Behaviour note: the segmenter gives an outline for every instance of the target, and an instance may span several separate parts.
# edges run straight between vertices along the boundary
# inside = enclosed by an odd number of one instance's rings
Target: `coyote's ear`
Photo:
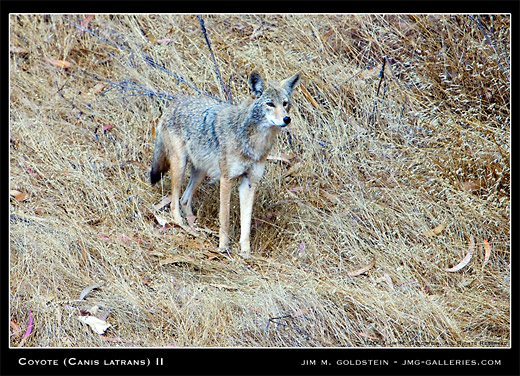
[[[262,78],[259,73],[255,72],[252,72],[249,78],[250,93],[255,97],[258,98],[262,95],[264,84],[264,82]]]
[[[288,94],[289,94],[299,85],[300,79],[300,73],[298,73],[293,76],[284,80],[280,83],[281,87],[285,89]]]

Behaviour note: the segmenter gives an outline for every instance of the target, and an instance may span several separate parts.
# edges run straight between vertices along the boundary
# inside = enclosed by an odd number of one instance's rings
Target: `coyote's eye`
[[[270,107],[275,107],[275,104],[272,102],[267,102],[266,105]]]

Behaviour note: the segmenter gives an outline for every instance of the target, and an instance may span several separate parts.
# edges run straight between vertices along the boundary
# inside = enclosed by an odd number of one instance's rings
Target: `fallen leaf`
[[[93,87],[92,92],[94,94],[98,94],[102,92],[105,87],[105,85],[101,83],[98,83]]]
[[[11,336],[18,337],[21,333],[22,329],[21,328],[16,322],[11,320],[10,322],[10,326],[13,330],[13,332],[11,335]]]
[[[187,219],[189,226],[193,226],[193,225],[195,222],[197,218],[195,215],[192,214],[187,216]]]
[[[107,235],[103,233],[98,233],[97,236],[97,238],[107,241],[110,240],[110,237]]]
[[[159,204],[154,205],[154,209],[157,210],[159,210],[166,206],[170,204],[172,200],[172,196],[170,195],[165,197],[158,203]]]
[[[320,190],[320,195],[324,196],[328,201],[333,202],[340,203],[342,202],[338,196],[329,192],[325,190]]]
[[[267,157],[267,160],[280,161],[281,161],[288,164],[292,164],[292,159],[294,159],[295,155],[290,156],[286,154],[277,154],[275,155],[271,155]]]
[[[161,39],[156,41],[158,42],[156,43],[164,44],[168,44],[172,42],[172,40],[170,39]]]
[[[144,255],[146,257],[154,256],[158,257],[162,257],[165,255],[161,252],[153,249],[149,249],[151,250],[146,251]]]
[[[18,202],[24,201],[27,198],[28,194],[26,193],[21,192],[17,190],[10,190],[10,195],[15,198],[13,199]]]
[[[192,264],[196,262],[194,258],[186,256],[177,255],[175,256],[169,257],[159,262],[159,265],[162,266],[169,264],[181,263]]]
[[[33,317],[32,312],[33,311],[29,310],[29,315],[28,326],[25,334],[24,335],[24,336],[18,345],[18,347],[22,347],[31,333],[32,333],[33,327]]]
[[[78,319],[82,322],[88,325],[98,334],[104,334],[104,332],[112,325],[105,321],[98,318],[94,316],[79,316]]]
[[[73,65],[69,62],[64,60],[60,60],[48,59],[46,57],[45,61],[46,61],[52,65],[57,67],[67,69],[71,67]]]
[[[16,196],[15,195],[15,199],[17,202],[21,202],[24,201],[27,197],[27,193],[21,193]]]
[[[305,178],[311,179],[316,181],[321,177],[315,172],[314,167],[308,168],[306,168],[304,163],[302,162],[297,162],[293,167],[299,164],[300,166],[291,172],[292,176],[297,176],[294,174],[297,174],[299,178],[300,178],[304,179]]]
[[[218,284],[210,283],[209,285],[216,288],[221,289],[229,290],[230,291],[234,291],[239,289],[236,287],[231,286],[223,284]]]
[[[424,232],[423,236],[432,237],[436,235],[439,235],[445,228],[445,226],[441,224],[431,230]]]
[[[467,254],[466,255],[458,264],[450,268],[445,269],[446,271],[451,272],[455,272],[461,269],[467,265],[470,261],[472,257],[474,250],[474,239],[472,235],[470,238],[470,243]]]
[[[124,243],[128,243],[132,241],[133,239],[123,234],[121,234],[117,236],[117,239],[122,242]]]
[[[33,328],[33,317],[32,312],[33,311],[29,310],[29,316],[28,327],[26,332],[24,336],[24,337],[28,337],[31,333]]]
[[[10,52],[13,53],[21,54],[25,54],[29,53],[29,51],[23,48],[16,46],[10,46]]]
[[[292,316],[293,317],[297,317],[305,315],[310,313],[311,312],[310,309],[300,309],[296,311]]]
[[[479,190],[481,187],[479,183],[471,180],[469,180],[464,182],[463,182],[461,186],[464,191],[472,191]]]
[[[385,272],[382,277],[378,278],[376,281],[376,283],[385,282],[392,290],[394,289],[394,285],[392,280],[389,274]]]
[[[94,305],[87,310],[89,316],[90,315],[97,316],[100,308],[99,307],[98,305]],[[99,317],[97,318],[100,318],[101,320],[105,320]]]
[[[80,25],[85,28],[87,28],[89,24],[94,17],[94,15],[93,14],[89,14],[81,21]]]
[[[485,254],[484,259],[482,266],[482,269],[489,261],[490,256],[491,254],[491,247],[489,243],[486,239],[483,239],[484,245]]]
[[[437,226],[433,229],[434,234],[437,235],[439,234],[444,230],[445,226],[441,224]]]
[[[359,335],[362,337],[374,340],[378,340],[378,338],[373,336],[371,336],[362,332],[358,332],[358,336]]]
[[[105,283],[101,282],[99,283],[93,284],[83,289],[80,295],[78,300],[80,301],[84,299],[91,291],[100,287]]]
[[[204,256],[210,260],[216,260],[214,259],[220,260],[225,259],[225,256],[222,254],[218,252],[210,250],[203,249],[203,251],[202,252]]]
[[[369,264],[363,267],[353,271],[347,272],[347,274],[349,277],[353,277],[358,276],[366,272],[373,267],[374,267],[376,262],[374,258],[373,261]]]
[[[160,215],[156,214],[154,214],[156,220],[161,227],[163,227],[167,224],[169,223],[169,219],[166,218]]]
[[[379,77],[380,72],[381,70],[380,66],[377,66],[371,69],[367,69],[363,70],[359,76],[360,79],[375,78]]]

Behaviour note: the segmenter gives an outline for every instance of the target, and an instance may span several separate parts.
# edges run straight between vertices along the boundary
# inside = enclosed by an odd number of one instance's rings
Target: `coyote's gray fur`
[[[291,93],[299,83],[301,75],[297,74],[278,83],[265,83],[259,73],[253,72],[248,79],[252,98],[237,105],[221,104],[209,99],[194,97],[181,97],[175,100],[172,106],[158,124],[151,173],[151,184],[156,183],[169,168],[171,173],[172,191],[171,211],[175,222],[184,227],[180,207],[186,216],[193,216],[191,204],[193,194],[205,177],[220,178],[220,214],[219,249],[227,249],[229,241],[229,219],[232,179],[241,177],[241,183],[239,188],[241,227],[240,245],[242,257],[250,257],[250,231],[252,210],[255,190],[264,172],[265,162],[279,129],[289,124],[291,119],[288,115]],[[191,177],[185,192],[180,199],[181,187],[187,160],[191,160]]]

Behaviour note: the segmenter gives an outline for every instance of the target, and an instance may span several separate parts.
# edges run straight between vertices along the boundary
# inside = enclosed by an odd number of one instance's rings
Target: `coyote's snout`
[[[229,242],[229,220],[232,179],[241,178],[239,190],[240,204],[241,230],[240,243],[242,257],[250,256],[250,227],[255,190],[264,172],[266,159],[280,128],[287,126],[291,121],[289,114],[291,93],[299,83],[299,73],[278,83],[265,83],[259,73],[253,72],[248,79],[252,98],[237,105],[221,104],[209,99],[196,97],[184,97],[176,99],[168,112],[164,114],[157,128],[154,154],[150,178],[152,184],[160,180],[169,167],[171,173],[172,191],[171,211],[174,221],[184,227],[181,208],[186,216],[193,215],[191,205],[193,194],[205,177],[220,178],[220,214],[219,249],[227,249]],[[184,194],[180,197],[181,187],[187,160],[191,161],[191,176]]]

